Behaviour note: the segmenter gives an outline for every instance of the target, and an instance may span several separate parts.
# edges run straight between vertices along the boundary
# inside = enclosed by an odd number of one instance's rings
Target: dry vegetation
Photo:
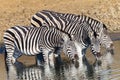
[[[115,32],[120,31],[120,0],[28,0],[0,0],[0,33],[0,42],[4,40],[2,39],[3,35],[3,32],[7,29],[12,26],[19,25],[30,25],[30,19],[33,14],[39,11],[44,9],[56,11],[60,12],[69,13],[80,14],[84,14],[94,18],[103,22],[106,24],[111,32]]]

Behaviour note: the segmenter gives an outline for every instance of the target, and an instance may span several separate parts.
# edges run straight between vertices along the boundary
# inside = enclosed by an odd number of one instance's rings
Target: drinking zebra
[[[79,42],[76,44],[76,48],[77,47],[80,47],[76,50],[79,51],[79,49],[81,47],[81,43],[84,48],[82,50],[82,54],[85,54],[87,47],[91,44],[88,41],[88,39],[84,39],[83,41],[82,37],[87,36],[83,33],[85,32],[81,29],[85,27],[86,28],[90,27],[94,33],[94,36],[99,40],[97,41],[100,45],[101,43],[105,48],[109,50],[113,50],[113,43],[110,37],[109,38],[109,34],[108,34],[106,25],[101,22],[94,19],[90,17],[83,15],[78,15],[66,13],[60,13],[52,11],[47,10],[44,10],[40,11],[33,15],[31,19],[31,25],[34,27],[40,27],[42,25],[47,25],[51,26],[51,25],[61,31],[68,34],[70,38],[71,36],[72,38],[72,35],[76,32],[81,30],[81,33],[83,34],[79,34],[79,31],[76,35],[80,37],[73,37]],[[82,23],[85,22],[91,26],[82,26],[82,27],[78,24]],[[92,53],[95,55],[97,59],[100,58],[101,55],[100,52],[96,54]],[[75,28],[80,27],[79,30],[78,30]]]
[[[62,49],[63,49],[64,53],[67,53],[69,57],[73,59],[75,56],[75,52],[74,54],[75,50],[71,47],[74,47],[74,45],[69,45],[72,44],[68,41],[70,41],[67,35],[58,30],[54,29],[56,28],[49,27],[51,28],[43,27],[28,27],[20,26],[17,26],[13,27],[7,30],[4,34],[4,42],[6,49],[7,54],[6,59],[8,63],[15,63],[15,62],[18,57],[19,56],[15,57],[14,54],[16,55],[20,55],[21,57],[21,54],[17,53],[19,54],[14,53],[14,52],[16,49],[22,53],[26,54],[27,55],[33,55],[42,54],[42,55],[44,54],[46,58],[42,59],[44,60],[42,61],[47,60],[48,63],[48,54],[47,54],[49,51],[49,54],[54,52],[59,54],[60,54]],[[94,53],[98,53],[99,49],[100,48],[97,43],[96,45],[96,40],[92,31],[90,27],[88,28],[90,29],[86,28],[83,28],[80,30],[84,31],[84,34],[88,34],[81,39],[88,39],[88,42],[91,43],[91,49],[92,49]],[[84,23],[81,23],[80,26],[81,26],[80,28],[84,26],[88,26],[90,26]],[[79,31],[81,35],[83,35],[81,31]],[[74,37],[78,37],[80,36],[76,36]],[[71,51],[71,55],[70,53],[69,51]],[[52,60],[51,58],[50,60]],[[38,61],[37,63],[39,63]],[[68,44],[69,43],[71,44]]]
[[[14,57],[14,53],[15,49],[16,49],[22,53],[26,55],[32,55],[43,54],[45,55],[44,59],[47,63],[49,61],[48,56],[49,54],[54,52],[55,51],[59,54],[58,55],[60,54],[63,47],[66,42],[70,40],[69,39],[64,33],[62,33],[54,28],[40,27],[39,28],[35,27],[34,28],[32,27],[16,26],[14,27],[9,28],[11,29],[6,30],[6,32],[4,34],[4,42],[6,50],[6,61],[8,64],[11,63],[15,63],[17,58],[19,57],[17,56],[18,57]],[[56,48],[58,50],[55,50]],[[20,55],[18,54],[17,54],[15,55]]]

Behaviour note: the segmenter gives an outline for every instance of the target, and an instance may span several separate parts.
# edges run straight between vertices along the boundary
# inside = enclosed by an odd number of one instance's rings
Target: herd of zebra
[[[66,13],[62,13],[46,10],[42,10],[33,15],[31,19],[31,25],[29,26],[16,26],[12,27],[5,32],[4,35],[4,44],[6,49],[5,54],[6,62],[8,65],[12,63],[13,64],[15,63],[17,58],[19,58],[22,54],[29,55],[36,55],[36,61],[37,65],[41,65],[41,63],[47,63],[52,62],[54,57],[53,56],[51,53],[54,53],[54,56],[59,57],[60,57],[60,53],[63,51],[70,59],[70,60],[74,61],[76,60],[81,61],[82,57],[85,56],[86,50],[89,46],[90,46],[92,54],[96,57],[97,61],[101,59],[101,55],[100,50],[101,45],[106,48],[107,51],[109,51],[113,50],[113,43],[107,31],[107,28],[105,24],[99,21],[87,16],[83,15],[79,15]],[[80,58],[76,58],[77,55]],[[14,51],[17,50],[17,52]]]

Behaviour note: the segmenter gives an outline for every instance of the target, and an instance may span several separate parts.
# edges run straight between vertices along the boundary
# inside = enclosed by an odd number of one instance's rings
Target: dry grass
[[[98,19],[103,22],[107,25],[110,31],[120,31],[120,0],[87,0],[54,0],[21,0],[10,0],[4,1],[6,0],[0,0],[0,33],[0,42],[3,42],[3,39],[2,39],[4,31],[10,27],[12,26],[19,25],[30,25],[30,19],[33,14],[39,11],[44,9],[67,13],[81,14],[83,13],[92,17]]]

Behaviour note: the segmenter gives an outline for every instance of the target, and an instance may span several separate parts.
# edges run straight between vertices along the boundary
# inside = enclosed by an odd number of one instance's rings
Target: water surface
[[[102,64],[100,65],[96,62],[94,57],[88,50],[86,56],[83,60],[83,64],[79,64],[78,62],[74,62],[74,63],[64,60],[63,59],[64,63],[61,64],[57,63],[53,66],[50,65],[38,66],[35,65],[35,61],[34,56],[23,56],[18,60],[21,62],[17,62],[14,66],[11,66],[9,71],[7,72],[5,68],[4,62],[4,58],[3,54],[0,54],[0,80],[120,80],[120,41],[114,41],[114,55],[106,55],[106,52],[104,51],[102,51],[103,56],[102,59]]]

